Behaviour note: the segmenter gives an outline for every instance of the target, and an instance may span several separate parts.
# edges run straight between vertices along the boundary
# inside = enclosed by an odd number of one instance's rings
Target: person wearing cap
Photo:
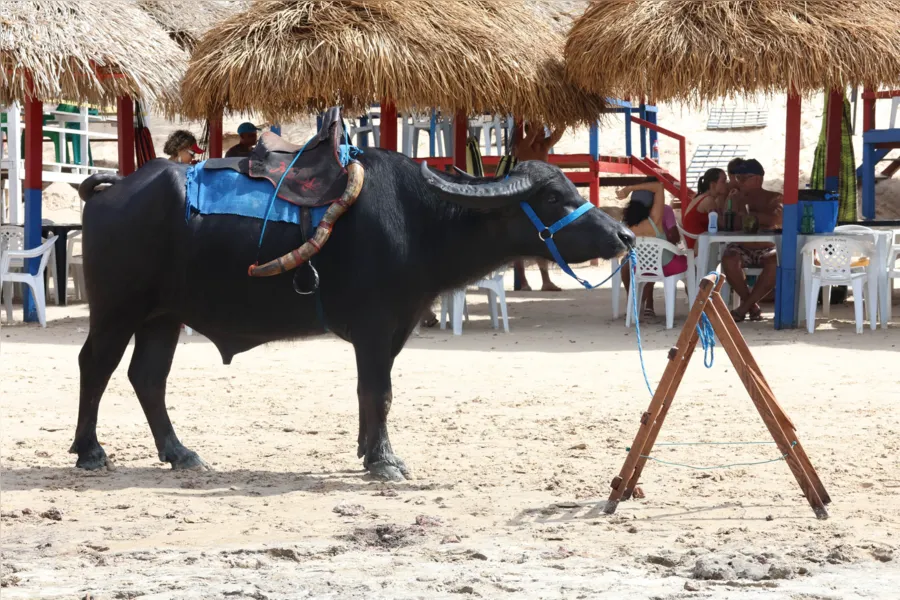
[[[626,187],[616,190],[617,197],[623,201],[630,193],[631,197],[625,208],[623,221],[637,237],[653,237],[676,244],[681,240],[673,210],[665,201],[665,191],[661,182],[654,181]],[[685,272],[687,268],[687,258],[683,255],[676,255],[669,251],[663,251],[663,272],[666,276]],[[640,303],[643,307],[642,318],[652,318],[656,317],[653,302],[653,282],[647,282],[644,287]],[[627,291],[630,284],[630,272],[627,268],[622,270],[622,281]]]
[[[186,130],[175,130],[168,138],[163,148],[164,152],[172,161],[184,164],[191,164],[197,155],[203,154],[204,150],[198,146],[195,136],[190,132]]]
[[[731,312],[736,322],[741,322],[749,315],[751,321],[762,320],[759,302],[775,288],[777,265],[777,252],[774,244],[763,242],[744,242],[727,246],[722,259],[722,270],[731,288],[741,298],[741,304]],[[736,165],[734,171],[736,190],[730,197],[735,215],[734,226],[736,230],[742,229],[744,218],[749,214],[755,216],[761,229],[774,229],[782,227],[783,196],[780,192],[763,189],[765,170],[756,159],[748,159]],[[761,272],[752,288],[747,285],[745,268],[762,268]],[[723,217],[725,206],[723,202],[718,208],[719,216]]]
[[[257,142],[258,132],[260,129],[250,122],[243,122],[238,127],[237,132],[240,139],[239,143],[230,148],[225,155],[226,158],[237,157],[249,157]]]

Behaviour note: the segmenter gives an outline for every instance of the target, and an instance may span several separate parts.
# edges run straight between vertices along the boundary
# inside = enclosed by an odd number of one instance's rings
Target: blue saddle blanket
[[[186,201],[189,219],[191,208],[203,215],[224,214],[255,218],[266,221],[275,221],[301,225],[301,207],[297,206],[277,197],[273,199],[275,188],[269,180],[251,178],[230,169],[205,169],[201,162],[188,168],[186,176]],[[311,223],[313,227],[318,224],[328,207],[327,205],[311,209]]]

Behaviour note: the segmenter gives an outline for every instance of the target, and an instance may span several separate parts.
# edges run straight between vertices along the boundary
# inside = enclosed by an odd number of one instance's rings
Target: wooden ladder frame
[[[631,498],[699,339],[698,328],[702,315],[706,314],[721,345],[728,355],[772,437],[817,517],[823,519],[828,517],[826,506],[831,500],[796,435],[796,428],[776,399],[720,294],[725,278],[709,275],[701,280],[698,294],[676,344],[669,352],[669,361],[648,409],[641,417],[641,424],[618,476],[611,483],[612,491],[604,509],[605,514],[613,514],[621,500]]]

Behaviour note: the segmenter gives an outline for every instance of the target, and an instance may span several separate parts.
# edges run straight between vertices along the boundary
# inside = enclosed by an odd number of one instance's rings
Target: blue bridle
[[[545,243],[555,261],[565,273],[572,277],[588,290],[601,286],[608,281],[621,269],[621,265],[606,280],[594,285],[577,276],[560,253],[553,239],[555,234],[593,208],[592,204],[586,202],[570,213],[549,226],[545,226],[533,209],[528,203],[523,202],[519,204],[537,230],[539,238]]]

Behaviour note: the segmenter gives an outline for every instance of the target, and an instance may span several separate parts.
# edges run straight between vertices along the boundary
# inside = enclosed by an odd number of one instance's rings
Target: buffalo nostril
[[[626,247],[630,249],[634,247],[636,242],[635,235],[630,230],[622,228],[617,234],[619,239]]]

